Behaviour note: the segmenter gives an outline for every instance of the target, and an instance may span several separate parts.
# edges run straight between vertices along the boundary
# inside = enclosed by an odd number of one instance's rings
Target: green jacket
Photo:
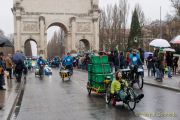
[[[117,80],[113,80],[113,82],[111,84],[111,94],[118,93],[121,88],[121,83]],[[123,80],[121,81],[126,84],[125,85],[127,88],[128,84],[127,81]]]

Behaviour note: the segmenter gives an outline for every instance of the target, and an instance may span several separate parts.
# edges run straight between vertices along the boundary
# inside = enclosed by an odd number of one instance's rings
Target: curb
[[[15,110],[17,104],[21,95],[25,85],[26,80],[23,78],[21,84],[20,85],[20,89],[19,87],[18,93],[11,108],[6,119],[7,120],[11,120],[13,114]]]
[[[175,91],[180,92],[180,89],[174,87],[170,87],[166,85],[160,85],[153,83],[145,81],[144,80],[144,84],[157,87],[166,89]]]

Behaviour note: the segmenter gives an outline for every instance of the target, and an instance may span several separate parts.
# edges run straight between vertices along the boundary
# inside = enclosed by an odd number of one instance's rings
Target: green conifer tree
[[[140,40],[141,33],[141,29],[138,15],[136,8],[135,8],[133,12],[133,14],[131,24],[130,32],[128,40],[128,46],[127,46],[129,51],[129,49],[131,49],[135,48],[139,48],[141,46],[142,42]]]

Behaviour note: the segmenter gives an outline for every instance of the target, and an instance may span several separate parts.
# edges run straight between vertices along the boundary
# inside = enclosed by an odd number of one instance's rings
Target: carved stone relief
[[[38,32],[38,22],[23,22],[23,32]]]
[[[77,25],[77,32],[91,32],[91,23],[87,22],[78,22]]]

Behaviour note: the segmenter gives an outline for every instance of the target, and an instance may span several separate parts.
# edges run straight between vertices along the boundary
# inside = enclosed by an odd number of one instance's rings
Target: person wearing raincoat
[[[121,72],[116,72],[116,79],[112,81],[114,82],[111,83],[111,94],[114,95],[116,94],[120,96],[121,100],[124,100],[127,95],[126,94],[122,88],[122,85],[121,85],[123,82],[126,88],[128,85],[127,81],[126,81],[122,79],[122,75]]]
[[[110,93],[111,91],[111,96],[116,96],[116,95],[120,97],[121,101],[123,101],[127,100],[129,96],[126,94],[128,93],[126,93],[124,88],[128,87],[128,83],[127,81],[122,79],[122,73],[120,72],[116,72],[115,78],[116,78],[111,84],[111,89]],[[144,94],[138,94],[134,92],[136,98],[134,99],[141,100],[144,96]],[[113,105],[117,104],[115,103],[117,102],[113,100]]]
[[[26,72],[26,67],[24,63],[24,62],[26,58],[23,52],[21,51],[17,51],[13,56],[12,58],[13,62],[15,65],[15,72],[14,70],[17,82],[21,82],[22,73],[24,72],[25,74],[27,71]],[[25,72],[24,71],[25,69]]]

